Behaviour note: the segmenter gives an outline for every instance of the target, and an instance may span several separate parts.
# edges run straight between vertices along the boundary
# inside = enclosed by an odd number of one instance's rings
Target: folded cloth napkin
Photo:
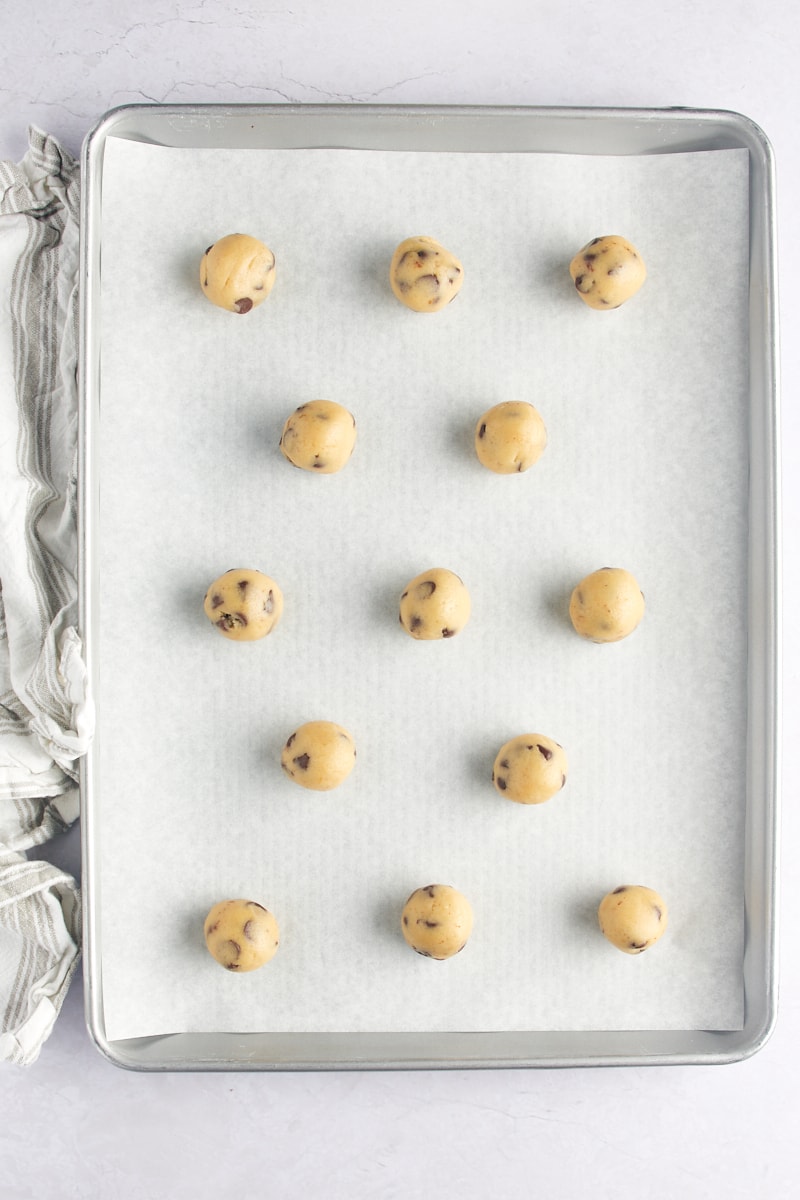
[[[93,715],[77,622],[77,390],[79,219],[79,166],[52,137],[32,127],[27,152],[20,164],[0,162],[0,1057],[26,1064],[35,1060],[61,1006],[80,951],[79,894],[74,880],[44,862],[27,861],[23,852],[65,829],[78,817],[78,763],[92,739]]]

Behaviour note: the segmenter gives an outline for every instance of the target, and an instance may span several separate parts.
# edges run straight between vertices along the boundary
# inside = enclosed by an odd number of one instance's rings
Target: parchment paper
[[[184,151],[110,139],[103,165],[99,565],[98,864],[103,999],[109,1039],[179,1031],[341,1031],[698,1028],[742,1027],[748,404],[748,164],[744,150],[629,158],[348,151]],[[197,268],[206,245],[234,230],[258,235],[277,253],[277,281],[269,301],[243,318],[213,308],[200,293]],[[648,599],[643,625],[624,643],[599,647],[576,637],[566,616],[570,590],[585,573],[607,564],[633,570]],[[201,612],[207,584],[233,566],[257,566],[285,590],[284,620],[264,642],[237,645],[219,636]],[[344,403],[358,418],[358,448],[342,474],[320,478],[291,468],[277,449],[283,421],[298,404],[320,396]],[[203,947],[202,919],[219,898],[256,898],[278,916],[283,944],[268,967],[239,978],[219,969]],[[462,259],[466,281],[456,302],[432,317],[409,312],[389,292],[386,269],[396,243],[417,232],[435,237]],[[581,245],[602,233],[621,233],[638,246],[649,268],[645,288],[618,312],[593,313],[576,296],[565,267]],[[415,956],[399,936],[399,914],[410,891],[432,882],[452,883],[471,899],[476,929],[465,951],[445,964]],[[546,421],[550,443],[540,462],[523,476],[497,477],[477,464],[471,442],[479,414],[506,398],[534,402]],[[520,732],[543,732],[565,745],[571,766],[567,787],[546,805],[528,808],[501,799],[489,781],[499,745]],[[281,774],[280,747],[298,723],[319,717],[343,723],[358,742],[358,767],[340,790],[304,792]],[[415,643],[399,627],[396,602],[408,579],[433,565],[455,569],[471,590],[473,617],[456,639]],[[608,889],[639,882],[659,890],[670,906],[670,929],[644,956],[621,955],[597,932],[596,905]]]

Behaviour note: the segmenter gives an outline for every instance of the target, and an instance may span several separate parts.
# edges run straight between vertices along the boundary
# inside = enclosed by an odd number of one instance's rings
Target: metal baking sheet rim
[[[120,107],[105,114],[85,138],[82,154],[80,396],[79,428],[80,622],[92,679],[92,547],[96,494],[91,447],[92,415],[99,400],[99,338],[95,320],[100,271],[100,222],[103,146],[111,135],[172,146],[311,147],[502,150],[596,154],[674,153],[726,148],[747,148],[750,159],[750,394],[751,460],[749,509],[748,762],[745,863],[744,1026],[739,1031],[519,1031],[504,1033],[363,1034],[178,1033],[112,1042],[105,1035],[95,882],[97,863],[94,823],[96,810],[91,751],[81,765],[85,1012],[89,1034],[101,1053],[117,1066],[138,1070],[308,1070],[520,1068],[731,1063],[752,1056],[769,1040],[777,1018],[777,846],[779,830],[780,668],[779,417],[774,155],[765,133],[748,118],[735,112],[681,108],[657,109],[347,105],[140,105]]]

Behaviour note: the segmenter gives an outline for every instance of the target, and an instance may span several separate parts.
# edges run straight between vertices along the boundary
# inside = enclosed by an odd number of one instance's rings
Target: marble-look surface
[[[785,636],[782,999],[778,1028],[765,1048],[750,1060],[730,1067],[456,1073],[148,1076],[122,1072],[99,1056],[85,1032],[79,979],[37,1064],[27,1070],[0,1066],[0,1194],[7,1200],[149,1200],[239,1196],[347,1198],[522,1198],[540,1192],[565,1200],[625,1196],[781,1200],[799,1194],[795,1148],[800,1110],[796,1082],[800,1064],[800,957],[794,932],[800,921],[800,890],[790,857],[800,838],[797,796],[800,772],[793,748],[798,715],[798,638],[790,602],[798,587],[798,349],[800,245],[794,238],[794,210],[800,200],[796,63],[800,40],[800,15],[791,0],[710,0],[704,5],[635,0],[600,6],[591,0],[508,0],[364,5],[362,0],[297,0],[295,4],[92,0],[69,5],[0,0],[4,50],[0,86],[0,157],[20,158],[31,121],[57,136],[76,154],[87,129],[111,106],[138,101],[236,101],[568,104],[729,108],[760,123],[773,142],[778,162],[783,345],[784,577],[787,603]],[[74,830],[42,853],[79,874],[79,834]]]

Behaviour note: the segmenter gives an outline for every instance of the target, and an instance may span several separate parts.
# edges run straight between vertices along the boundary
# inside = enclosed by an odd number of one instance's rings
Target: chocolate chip
[[[318,419],[326,421],[330,419],[329,413],[322,411],[318,411],[314,414],[317,420]]]
[[[431,953],[425,950],[421,949],[417,947],[412,948],[419,954],[425,957],[433,957]]]
[[[613,890],[612,894],[618,894],[623,892],[627,890],[627,885],[623,885],[618,887]]]
[[[224,964],[226,968],[231,971],[238,970],[239,968],[239,964],[235,962],[231,962]]]
[[[435,921],[424,920],[422,921],[418,921],[418,925],[420,923],[424,924],[428,928],[434,928],[439,926],[441,922]]]
[[[235,300],[234,303],[237,313],[244,314],[250,311],[253,306],[252,298],[246,297]]]
[[[296,732],[294,732],[288,739],[286,743],[286,748],[291,747],[296,738]]]
[[[248,920],[243,927],[243,933],[245,938],[252,941],[254,938],[253,934],[254,924],[253,920]]]
[[[206,929],[206,936],[210,935],[217,930],[219,924],[219,919]]]
[[[658,906],[654,905],[654,910],[657,916],[657,920],[661,922],[662,916],[662,910]]]
[[[581,590],[577,590],[576,597],[578,602],[582,607],[585,602],[583,593]]]
[[[616,266],[607,270],[607,274],[610,276],[615,276],[620,274],[622,270],[622,266]]]
[[[436,583],[430,579],[419,584],[416,589],[418,597],[422,600],[429,598],[436,591]]]
[[[496,780],[496,785],[501,791],[505,791],[507,788],[507,780],[499,776]]]
[[[221,630],[230,630],[237,627],[246,627],[248,624],[247,616],[240,612],[234,613],[223,613],[215,623]]]
[[[326,466],[325,462],[319,461],[315,461],[312,465],[312,469],[322,469]]]
[[[409,923],[409,919],[407,915],[403,915],[403,924],[407,927]]]
[[[441,636],[446,639],[455,636],[457,632],[456,630],[448,628],[443,628],[441,632]]]
[[[508,759],[503,759],[499,764],[501,768],[508,770],[510,769],[510,763]]]
[[[249,581],[246,579],[238,581],[237,585],[239,589],[242,593],[245,593],[249,585]]]
[[[273,613],[275,606],[275,598],[273,589],[270,589],[264,603],[264,612],[268,614]]]
[[[213,247],[214,244],[211,244],[205,251],[205,255],[209,255],[208,254]]]
[[[435,892],[435,885],[429,885],[423,889],[430,898],[434,898]]]
[[[408,590],[407,590],[402,593],[401,597],[401,601],[407,597],[408,595]]]
[[[642,943],[630,942],[630,948],[639,951],[645,950],[647,947],[647,942]]]
[[[596,259],[597,255],[596,253],[586,253],[584,256],[584,261],[588,264],[592,262]]]
[[[552,758],[553,754],[552,750],[546,747],[541,744],[537,744],[537,748],[544,759],[548,761]]]
[[[250,906],[255,907],[263,911],[267,911],[263,905],[257,902],[250,900],[246,902]]]
[[[416,251],[418,259],[422,260],[426,259],[429,252],[423,249],[420,249]]]
[[[307,770],[310,762],[310,756],[306,753],[294,758],[293,762],[303,770]]]
[[[421,627],[423,623],[423,619],[417,615],[413,615],[410,620],[409,625],[410,630],[414,631]]]
[[[223,604],[223,597],[216,593],[211,597],[211,605],[212,609],[216,609]]]
[[[562,790],[565,785],[566,781],[566,775],[562,773],[562,777],[561,786]]]
[[[478,433],[478,438],[483,439],[485,435],[487,426],[485,421],[480,426]]]
[[[599,243],[601,239],[600,237],[595,237],[590,243],[590,245],[595,245]]]

